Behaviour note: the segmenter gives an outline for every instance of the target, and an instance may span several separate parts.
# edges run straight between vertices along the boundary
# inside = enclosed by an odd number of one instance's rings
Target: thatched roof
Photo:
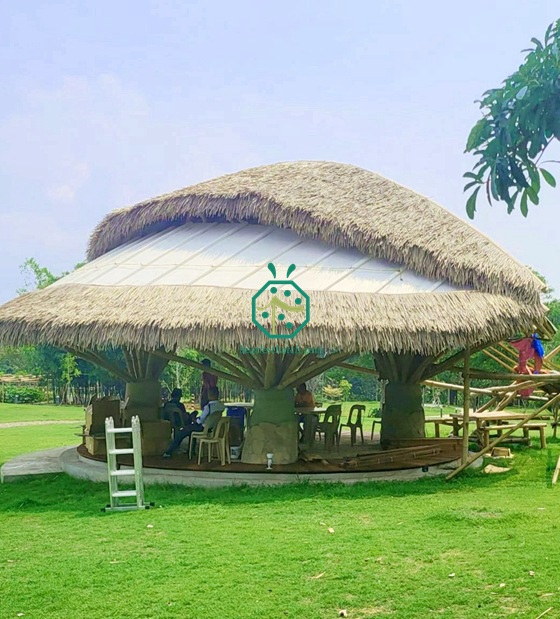
[[[403,265],[428,278],[446,280],[458,286],[470,286],[477,290],[517,297],[535,303],[543,286],[532,273],[480,232],[434,202],[378,174],[347,164],[311,161],[282,163],[259,167],[224,176],[142,202],[132,207],[113,211],[98,225],[91,236],[88,255],[91,260],[128,241],[167,227],[191,221],[243,221],[289,228],[306,238],[319,239],[337,247],[355,248],[367,255],[381,258]]]
[[[81,348],[126,344],[136,345],[142,349],[173,348],[177,345],[214,350],[293,345],[304,347],[340,348],[344,350],[413,350],[427,354],[512,336],[517,330],[531,330],[536,310],[511,298],[476,292],[406,295],[380,295],[336,293],[314,294],[312,298],[312,321],[292,340],[278,342],[267,338],[250,323],[251,290],[202,287],[153,286],[148,290],[142,287],[109,287],[69,285],[51,287],[12,301],[0,308],[0,333],[3,340],[14,344],[45,341],[60,345],[69,344]]]
[[[213,180],[109,214],[94,231],[90,245],[90,264],[44,290],[19,297],[0,308],[0,342],[15,344],[44,342],[81,348],[126,345],[149,349],[183,346],[215,350],[286,345],[355,351],[377,350],[434,353],[500,339],[530,330],[544,318],[545,310],[539,300],[540,283],[530,272],[480,233],[436,204],[385,178],[351,166],[317,162],[301,162],[266,166]],[[265,264],[274,258],[275,237],[279,236],[292,248],[279,262],[298,260],[295,282],[299,272],[311,297],[311,322],[291,340],[276,341],[268,338],[251,323],[251,296],[269,277]]]

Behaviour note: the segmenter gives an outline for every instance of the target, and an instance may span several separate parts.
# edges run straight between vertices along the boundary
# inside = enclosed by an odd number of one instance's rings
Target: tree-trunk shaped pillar
[[[167,360],[144,351],[124,348],[123,352],[130,378],[126,383],[125,399],[127,403],[127,409],[144,421],[157,420],[161,403],[161,384],[159,379],[167,364]]]
[[[254,406],[248,421],[241,459],[243,463],[267,464],[267,453],[272,453],[274,464],[288,464],[296,461],[298,457],[298,418],[295,412],[294,402],[296,386],[322,373],[350,356],[350,353],[336,353],[320,358],[313,354],[299,354],[285,353],[271,354],[240,353],[236,355],[225,353],[218,354],[210,351],[200,351],[203,355],[215,362],[211,368],[206,367],[195,361],[169,353],[154,353],[166,358],[241,384],[254,391]]]
[[[425,438],[425,418],[422,400],[422,388],[419,382],[426,378],[435,358],[409,354],[383,353],[378,353],[374,355],[376,367],[381,378],[388,381],[385,390],[385,402],[382,413],[381,436],[381,444],[385,445],[394,440]]]
[[[65,348],[71,353],[106,370],[126,383],[125,398],[127,402],[127,408],[140,417],[141,420],[150,421],[157,419],[161,400],[161,387],[159,379],[167,364],[168,360],[160,355],[144,351],[125,348],[122,351],[125,363],[110,357],[106,351],[100,350],[81,350],[70,348]]]

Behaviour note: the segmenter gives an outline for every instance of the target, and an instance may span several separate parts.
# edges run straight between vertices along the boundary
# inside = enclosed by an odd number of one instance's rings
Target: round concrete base
[[[460,461],[454,461],[443,465],[429,466],[425,472],[420,468],[389,471],[364,472],[322,473],[305,474],[299,473],[277,473],[263,469],[262,473],[180,470],[148,468],[143,469],[144,484],[170,484],[205,487],[223,487],[241,485],[276,485],[302,482],[309,483],[345,483],[349,484],[370,481],[409,481],[432,476],[444,475],[459,465]],[[92,460],[81,456],[74,447],[65,451],[60,458],[62,470],[73,477],[95,481],[107,481],[107,463]]]

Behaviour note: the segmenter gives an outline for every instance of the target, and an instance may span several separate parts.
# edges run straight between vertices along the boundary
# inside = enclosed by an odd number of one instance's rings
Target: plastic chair
[[[170,421],[173,436],[175,436],[176,431],[184,426],[184,421],[181,409],[178,406],[171,402],[166,403],[161,411],[160,420]]]
[[[381,428],[382,424],[382,418],[381,411],[376,411],[373,415],[373,420],[370,438],[371,441],[373,441],[376,425],[379,425],[380,429]]]
[[[216,457],[220,459],[222,467],[226,462],[231,463],[230,451],[228,437],[229,437],[230,421],[229,417],[225,417],[220,419],[214,431],[213,435],[200,438],[199,441],[198,464],[200,465],[202,455],[205,445],[207,446],[208,456],[208,462],[211,462],[214,449],[215,446],[216,450]]]
[[[222,417],[222,411],[217,411],[209,415],[207,418],[202,432],[192,432],[189,438],[189,443],[188,456],[191,460],[194,446],[196,445],[196,441],[201,439],[208,438],[212,438],[214,430]]]
[[[362,414],[365,413],[365,405],[356,404],[351,407],[347,421],[344,423],[340,424],[339,431],[339,444],[343,427],[347,427],[350,428],[351,434],[351,445],[356,444],[357,429],[359,428],[361,436],[361,441],[364,445],[364,438],[362,420]],[[353,422],[354,413],[356,413],[356,420]]]
[[[340,442],[339,428],[341,413],[341,405],[330,405],[326,410],[323,421],[319,422],[316,427],[316,431],[324,433],[325,443],[326,447],[335,445],[339,446]]]

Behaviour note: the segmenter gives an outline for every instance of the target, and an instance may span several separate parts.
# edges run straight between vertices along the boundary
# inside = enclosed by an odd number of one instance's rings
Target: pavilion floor
[[[455,440],[447,439],[430,439],[419,443],[415,446],[400,447],[395,449],[382,449],[378,434],[373,441],[365,440],[364,444],[351,445],[350,434],[342,434],[340,446],[327,449],[324,444],[318,441],[310,448],[300,444],[300,456],[297,462],[285,465],[274,464],[268,474],[299,474],[384,471],[426,467],[453,461],[460,457],[460,448]],[[265,468],[263,464],[246,464],[234,459],[223,467],[217,459],[209,462],[204,458],[199,466],[196,458],[189,459],[187,454],[177,453],[167,460],[161,456],[143,456],[144,468],[169,470],[208,471],[231,473],[262,473]],[[80,456],[97,461],[106,462],[106,456],[100,455],[93,456],[82,445],[77,448]],[[132,467],[132,455],[122,455],[117,458],[120,465]]]

